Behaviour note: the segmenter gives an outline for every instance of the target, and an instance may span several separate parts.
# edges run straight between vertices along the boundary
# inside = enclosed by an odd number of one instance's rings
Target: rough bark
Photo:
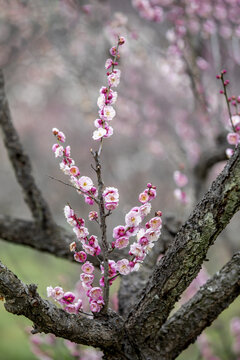
[[[140,344],[144,343],[147,339],[151,339],[154,335],[162,326],[180,295],[197,275],[206,256],[208,249],[214,242],[217,237],[229,222],[234,214],[239,210],[240,204],[240,146],[234,154],[202,200],[197,206],[187,222],[183,225],[178,233],[174,242],[160,262],[156,267],[151,278],[143,291],[137,304],[135,305],[128,318],[127,327],[130,332],[134,331],[137,338]]]
[[[194,342],[199,334],[216,319],[223,310],[227,308],[240,293],[240,252],[237,252],[230,261],[203,286],[199,290],[194,297],[181,307],[165,324],[158,333],[154,343],[156,344],[155,349],[157,351],[158,355],[157,359],[169,360],[174,359],[190,344]]]

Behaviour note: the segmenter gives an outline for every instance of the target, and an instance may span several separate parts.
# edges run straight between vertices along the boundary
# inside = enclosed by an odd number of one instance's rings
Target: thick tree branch
[[[2,70],[0,68],[0,124],[3,134],[4,143],[8,153],[9,158],[12,164],[17,180],[23,191],[24,199],[31,211],[34,219],[39,226],[40,227],[47,230],[55,226],[50,210],[39,189],[36,184],[32,174],[32,169],[29,157],[27,155],[24,151],[19,139],[18,133],[14,127],[12,121],[9,107],[5,92],[4,83],[4,78]]]
[[[157,359],[168,360],[174,359],[190,344],[194,342],[199,334],[216,319],[223,310],[227,308],[240,293],[240,252],[237,252],[230,261],[203,286],[199,290],[192,299],[191,299],[178,310],[166,323],[157,335],[156,342]]]
[[[35,284],[26,285],[22,282],[9,270],[0,262],[0,295],[5,298],[5,307],[7,311],[17,315],[23,315],[31,320],[34,324],[38,332],[52,333],[58,336],[81,344],[90,345],[96,347],[107,348],[112,346],[116,347],[118,341],[118,337],[122,330],[122,321],[116,314],[109,317],[107,322],[102,319],[90,319],[85,316],[80,314],[76,315],[67,313],[63,310],[58,308],[48,301],[42,299],[36,291],[37,288]]]
[[[69,246],[71,242],[75,241],[76,238],[74,234],[69,234],[66,230],[59,226],[53,229],[47,233],[38,227],[35,222],[23,220],[6,216],[0,215],[0,239],[8,242],[27,246],[40,251],[45,252],[58,257],[72,261],[74,261],[73,255],[70,251]],[[99,266],[99,260],[95,257],[89,256],[88,260],[92,262],[95,266]]]
[[[143,264],[138,272],[134,272],[128,275],[121,278],[121,282],[118,294],[119,306],[119,312],[121,316],[126,316],[132,308],[136,302],[139,297],[140,293],[147,283],[159,256],[160,255],[165,253],[170,245],[173,241],[182,223],[172,215],[168,215],[163,218],[163,224],[162,233],[159,240],[155,244],[154,248],[152,250],[145,259]]]
[[[80,313],[77,315],[68,313],[62,309],[60,309],[48,301],[41,298],[37,292],[37,286],[33,284],[27,285],[18,279],[16,275],[12,273],[9,269],[0,262],[0,296],[4,297],[6,310],[11,313],[17,315],[23,315],[32,321],[34,325],[34,333],[38,332],[51,333],[58,337],[64,338],[76,343],[97,347],[104,351],[104,359],[109,360],[113,359],[124,360],[137,360],[142,359],[139,355],[139,351],[125,329],[123,319],[114,312],[109,310],[108,314],[92,319],[88,318]]]
[[[240,146],[234,154],[202,200],[197,206],[187,222],[183,225],[178,233],[174,242],[155,269],[153,275],[144,289],[138,302],[131,312],[126,325],[129,331],[134,331],[137,339],[140,343],[144,343],[147,338],[151,338],[159,330],[166,320],[175,303],[181,294],[196,276],[200,269],[209,248],[234,215],[239,210],[240,204]]]

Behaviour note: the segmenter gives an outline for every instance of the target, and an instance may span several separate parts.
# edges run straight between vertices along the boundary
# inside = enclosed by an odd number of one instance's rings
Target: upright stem
[[[104,291],[103,289],[104,306],[102,310],[102,313],[107,313],[109,298],[109,287],[108,274],[109,270],[108,259],[108,247],[106,231],[106,216],[104,204],[103,194],[103,190],[104,184],[102,178],[101,167],[99,157],[99,151],[93,152],[92,150],[92,154],[94,158],[95,162],[96,169],[95,170],[97,175],[98,183],[98,196],[99,218],[99,223],[101,231],[101,246],[103,254],[104,270]]]

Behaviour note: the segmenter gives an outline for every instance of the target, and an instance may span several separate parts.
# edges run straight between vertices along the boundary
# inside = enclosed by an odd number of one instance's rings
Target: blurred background
[[[197,183],[195,170],[204,151],[223,146],[229,125],[229,118],[223,96],[219,94],[220,84],[216,77],[223,67],[227,69],[230,82],[230,95],[239,95],[240,33],[240,6],[238,0],[180,0],[114,0],[105,1],[55,0],[0,0],[0,67],[4,69],[7,94],[14,123],[19,134],[23,145],[31,160],[36,180],[48,202],[58,224],[70,229],[64,219],[63,208],[68,201],[81,217],[87,218],[89,207],[74,190],[53,180],[49,176],[68,181],[62,173],[51,149],[54,140],[51,130],[56,127],[64,132],[67,138],[66,143],[71,145],[72,155],[82,174],[94,178],[90,149],[97,147],[91,137],[98,111],[97,102],[100,87],[106,85],[105,61],[109,56],[109,48],[115,44],[116,33],[126,37],[126,43],[121,49],[120,67],[122,75],[118,90],[118,99],[115,107],[117,114],[113,121],[114,135],[105,141],[102,155],[105,186],[118,187],[120,195],[120,204],[108,221],[108,232],[111,239],[112,227],[123,223],[125,214],[138,203],[138,194],[144,190],[148,181],[157,186],[158,195],[153,205],[154,210],[161,210],[164,215],[172,214],[182,221],[188,217],[193,207],[201,196]],[[25,282],[38,284],[40,296],[46,297],[46,287],[60,285],[72,290],[79,278],[79,269],[76,265],[27,248],[8,244],[0,240],[0,259]],[[52,337],[29,339],[27,327],[31,325],[27,320],[7,313],[0,302],[0,351],[2,359],[33,359],[38,358],[71,359],[70,354],[77,350]],[[239,300],[236,300],[205,333],[199,341],[179,356],[180,360],[214,359],[233,360],[238,358],[240,349],[240,330],[237,338],[235,329],[240,317]],[[1,213],[25,219],[31,219],[30,212],[24,202],[1,139],[0,140],[0,191]],[[219,270],[239,248],[239,215],[237,214],[209,252],[204,272],[194,286]],[[201,191],[207,190],[209,185],[225,164],[223,155],[223,161],[214,165],[201,183]],[[175,191],[178,187],[172,176],[176,169],[188,177],[188,182],[180,194]],[[82,349],[79,359],[94,359],[101,358],[100,354]],[[90,223],[90,233],[97,234],[97,228]],[[182,301],[192,294],[191,290],[183,296]],[[114,299],[116,287],[111,291]]]

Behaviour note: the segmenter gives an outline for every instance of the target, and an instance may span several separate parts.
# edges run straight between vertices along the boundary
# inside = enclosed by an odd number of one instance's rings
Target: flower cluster
[[[94,124],[97,129],[93,134],[93,140],[99,140],[110,137],[113,133],[113,128],[109,124],[113,119],[115,117],[116,113],[112,105],[116,102],[117,98],[117,92],[112,89],[118,86],[120,82],[121,71],[115,67],[119,64],[117,61],[120,56],[119,53],[119,47],[125,43],[125,39],[119,36],[117,46],[113,46],[110,50],[110,53],[113,58],[109,58],[106,60],[105,67],[107,71],[108,86],[101,87],[100,92],[100,96],[98,97],[97,104],[99,108],[99,117],[95,120]]]
[[[77,314],[82,308],[82,300],[80,299],[76,299],[76,297],[74,293],[70,292],[64,292],[62,288],[57,286],[58,287],[52,288],[54,287],[51,286],[47,287],[47,296],[52,298],[64,307],[64,310],[70,313],[74,313]]]
[[[70,180],[73,185],[77,190],[78,192],[84,195],[85,201],[87,204],[92,205],[94,204],[94,198],[96,198],[98,194],[97,190],[93,183],[92,179],[86,176],[80,176],[79,167],[75,166],[75,162],[70,156],[71,149],[69,145],[65,147],[63,145],[66,139],[64,133],[55,128],[52,129],[53,134],[57,139],[58,143],[54,144],[52,148],[53,152],[55,153],[55,157],[61,157],[63,158],[60,164],[60,168],[66,175],[70,176]]]
[[[109,264],[109,278],[113,277],[118,273],[122,275],[126,275],[133,271],[138,270],[140,265],[148,253],[154,245],[154,242],[158,240],[161,232],[162,222],[161,217],[162,213],[158,211],[155,216],[145,224],[145,227],[139,227],[144,218],[150,213],[151,209],[150,201],[156,197],[156,187],[149,183],[148,182],[147,188],[139,196],[139,200],[143,205],[134,207],[125,215],[125,225],[118,225],[113,230],[113,236],[114,240],[112,243],[112,248],[123,249],[129,245],[129,239],[132,235],[137,237],[137,241],[130,245],[129,255],[132,257],[130,261],[126,259],[119,260],[116,264],[113,261]]]
[[[118,189],[113,187],[106,187],[103,193],[103,197],[105,202],[105,208],[108,210],[114,210],[118,206],[119,200],[119,196]]]
[[[185,187],[188,183],[188,177],[180,171],[176,170],[173,174],[173,178],[177,187],[174,191],[174,195],[177,200],[181,203],[183,204],[187,204],[188,200],[186,192],[181,188]]]
[[[175,2],[172,0],[132,0],[132,4],[139,12],[140,16],[150,21],[161,22],[166,18],[173,26],[174,33],[178,36],[182,37],[187,33],[196,34],[205,39],[216,33],[220,35],[224,39],[228,39],[233,35],[240,37],[240,28],[239,24],[240,8],[239,0],[220,1],[222,0],[187,0]]]
[[[80,282],[88,298],[90,309],[93,313],[99,312],[108,301],[108,288],[119,275],[126,275],[133,271],[137,271],[148,253],[160,236],[162,224],[161,211],[156,212],[154,217],[141,226],[142,221],[151,211],[151,202],[156,196],[156,187],[149,183],[146,188],[139,196],[140,206],[133,207],[125,216],[125,225],[116,226],[113,230],[113,240],[110,247],[102,229],[106,227],[105,218],[118,206],[119,200],[118,188],[112,187],[107,187],[103,190],[100,185],[98,190],[93,184],[92,179],[86,176],[80,176],[80,172],[74,161],[70,156],[70,146],[64,147],[65,135],[54,127],[53,133],[58,142],[52,146],[55,156],[63,158],[60,164],[61,170],[70,177],[71,182],[78,192],[84,195],[86,203],[91,205],[95,203],[99,206],[99,214],[95,211],[90,211],[88,216],[90,221],[94,220],[99,224],[102,231],[102,239],[99,245],[96,235],[90,235],[84,220],[76,215],[75,211],[68,204],[64,208],[64,213],[67,221],[72,227],[77,239],[81,246],[75,241],[70,244],[70,249],[74,254],[74,259],[81,264]],[[117,94],[111,89],[119,84],[120,70],[115,69],[119,55],[118,48],[125,43],[124,37],[118,37],[118,44],[110,49],[110,54],[115,58],[106,60],[106,65],[108,80],[108,87],[101,88],[98,100],[99,112],[99,118],[94,122],[98,129],[92,136],[95,140],[110,136],[112,132],[109,122],[115,117],[115,111],[111,105],[116,101]],[[61,287],[52,288],[50,285],[47,289],[48,296],[59,302],[66,311],[74,313],[81,311],[83,301],[71,292],[64,292]],[[99,281],[100,287],[93,285],[95,277],[93,264],[87,259],[87,255],[98,256],[102,251],[104,260],[100,265],[102,276]],[[116,262],[108,258],[108,254],[117,249],[123,249],[129,245],[130,236],[136,236],[136,241],[130,244],[129,259],[120,259]],[[102,184],[101,173],[99,165],[99,158],[103,142],[100,142],[99,150],[93,154],[96,164],[96,172],[98,176],[98,183]],[[108,210],[106,214],[104,207]]]
[[[64,213],[68,223],[73,227],[73,231],[80,242],[84,251],[77,251],[77,246],[76,242],[70,243],[70,249],[74,254],[74,259],[78,262],[83,263],[82,268],[81,266],[82,272],[80,278],[82,286],[85,291],[89,299],[90,309],[93,312],[99,312],[104,304],[101,288],[97,288],[92,286],[94,279],[94,272],[95,268],[91,262],[87,261],[87,254],[94,256],[98,256],[101,251],[96,235],[89,236],[89,230],[85,227],[85,223],[83,219],[77,217],[73,209],[67,204],[64,209]],[[97,218],[97,212],[91,212],[94,213],[93,217]]]
[[[229,145],[232,145],[236,147],[240,142],[240,112],[238,111],[238,107],[240,103],[240,96],[236,97],[237,96],[233,96],[229,97],[227,92],[227,88],[230,82],[231,81],[223,79],[225,74],[226,74],[226,70],[225,69],[221,71],[221,74],[216,76],[216,78],[221,80],[223,88],[223,90],[220,90],[220,94],[223,94],[227,103],[228,110],[229,116],[229,125],[231,126],[231,130],[229,132],[227,136],[227,141]],[[227,148],[226,150],[226,154],[229,159],[232,156],[234,152],[234,148]],[[236,115],[232,115],[230,104],[234,111]]]

